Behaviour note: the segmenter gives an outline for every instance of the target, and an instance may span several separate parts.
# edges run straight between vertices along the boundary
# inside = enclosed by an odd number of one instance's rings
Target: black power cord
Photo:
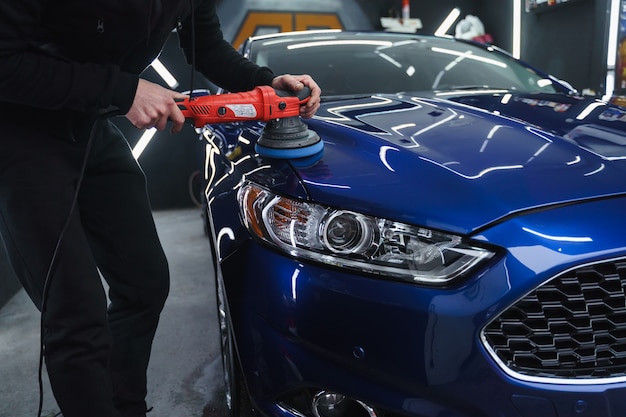
[[[195,14],[193,0],[189,0],[191,11],[191,54],[192,52],[191,61],[190,88],[189,87],[190,95],[190,99],[193,99],[194,91],[193,92],[194,86],[194,82],[196,63],[196,51],[195,22]]]
[[[40,335],[39,358],[38,373],[39,395],[39,400],[37,417],[42,417],[43,402],[44,398],[43,387],[43,365],[45,348],[44,343],[44,322],[48,297],[53,275],[57,264],[57,258],[66,232],[69,227],[73,215],[76,208],[78,198],[88,162],[91,149],[98,127],[103,120],[119,114],[119,110],[115,108],[100,111],[91,128],[88,140],[85,147],[85,152],[77,181],[76,186],[69,212],[65,223],[59,234],[48,268],[44,282],[40,312]],[[62,416],[61,411],[51,417]]]

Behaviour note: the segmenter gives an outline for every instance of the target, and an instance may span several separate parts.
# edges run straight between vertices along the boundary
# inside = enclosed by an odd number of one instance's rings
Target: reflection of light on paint
[[[358,40],[328,40],[326,41],[317,41],[305,42],[297,44],[287,46],[288,51],[289,50],[317,47],[321,47],[341,45],[361,45],[384,46],[390,46],[393,44],[388,41],[380,41]]]
[[[590,104],[584,109],[582,110],[576,118],[578,120],[582,120],[586,118],[592,111],[599,107],[605,106],[606,104],[598,101]]]
[[[234,233],[232,229],[228,227],[225,227],[220,230],[216,240],[219,242],[225,237],[227,237],[230,241],[234,241],[235,237]]]
[[[492,139],[497,131],[504,126],[499,125],[495,125],[489,132],[487,136],[490,139]]]
[[[581,161],[581,157],[580,156],[576,156],[575,159],[569,162],[567,162],[567,165],[573,165],[579,163]]]
[[[601,164],[599,168],[595,170],[584,174],[584,176],[591,176],[596,174],[604,170],[605,169],[605,165],[603,164]]]
[[[291,295],[293,300],[295,301],[297,298],[296,286],[298,275],[299,277],[300,270],[296,269],[293,274],[291,280]]]
[[[377,55],[382,58],[389,62],[398,68],[402,68],[402,65],[398,62],[386,54],[376,51]]]
[[[493,59],[475,55],[469,50],[464,52],[438,47],[431,47],[431,51],[446,54],[456,56],[461,59],[469,59],[478,61],[503,68],[507,68],[507,65],[503,62]],[[456,60],[449,64],[446,70],[448,70],[461,60]]]
[[[292,220],[290,224],[290,229],[289,227],[290,232],[291,244],[294,248],[295,247],[297,246],[296,241],[296,235],[295,230],[297,223],[295,220]]]
[[[308,180],[303,180],[304,183],[322,187],[332,188],[341,189],[350,189],[351,187],[347,185],[333,184],[321,183]]]
[[[221,251],[220,251],[222,239],[226,238],[231,241],[235,241],[235,236],[233,231],[230,227],[225,227],[221,229],[220,230],[216,238],[217,244],[217,254],[218,261],[221,261]]]
[[[521,228],[527,232],[540,237],[551,240],[556,241],[560,241],[577,243],[592,242],[593,240],[589,237],[580,237],[558,236],[554,236],[541,233],[525,227]]]
[[[543,88],[549,86],[553,83],[552,82],[550,79],[545,79],[545,78],[537,81],[537,86]]]
[[[396,171],[392,168],[387,159],[387,153],[392,150],[398,152],[399,150],[393,147],[388,146],[384,146],[380,148],[379,152],[379,156],[383,164],[386,168],[392,172]]]
[[[395,125],[397,126],[392,126],[391,128],[395,133],[400,134],[402,135],[401,130],[408,128],[416,127],[416,124],[414,123],[404,123],[406,124]]]

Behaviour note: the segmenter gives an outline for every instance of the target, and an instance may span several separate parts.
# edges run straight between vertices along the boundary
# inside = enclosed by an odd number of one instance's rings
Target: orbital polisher
[[[254,89],[246,92],[215,95],[192,96],[184,99],[177,99],[178,106],[185,118],[191,120],[196,128],[211,124],[248,121],[262,121],[267,122],[260,139],[256,143],[255,148],[256,152],[263,156],[280,159],[291,159],[308,157],[316,154],[323,149],[323,142],[317,134],[309,129],[299,116],[301,106],[309,100],[311,92],[309,88],[305,87],[297,93],[275,89],[270,86],[259,86]]]

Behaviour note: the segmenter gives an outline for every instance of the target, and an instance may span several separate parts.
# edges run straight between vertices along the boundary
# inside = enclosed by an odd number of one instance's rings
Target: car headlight
[[[295,257],[308,259],[334,266],[416,283],[442,285],[454,280],[494,255],[493,251],[467,243],[459,236],[346,210],[335,209],[304,201],[283,197],[253,183],[247,182],[238,191],[238,200],[245,225],[251,234],[262,241]]]

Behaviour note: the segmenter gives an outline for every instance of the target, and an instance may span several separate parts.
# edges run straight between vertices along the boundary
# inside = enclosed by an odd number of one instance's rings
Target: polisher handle
[[[277,90],[270,86],[259,86],[252,90],[245,92],[202,96],[175,100],[186,119],[191,120],[195,127],[202,127],[208,124],[224,123],[242,121],[269,121],[274,119],[300,116],[300,106],[309,100],[311,92],[308,86],[297,92]]]
[[[301,105],[307,102],[311,95],[311,90],[308,86],[304,86],[301,90],[295,92],[287,90],[275,89],[276,94],[280,97],[297,97]]]

